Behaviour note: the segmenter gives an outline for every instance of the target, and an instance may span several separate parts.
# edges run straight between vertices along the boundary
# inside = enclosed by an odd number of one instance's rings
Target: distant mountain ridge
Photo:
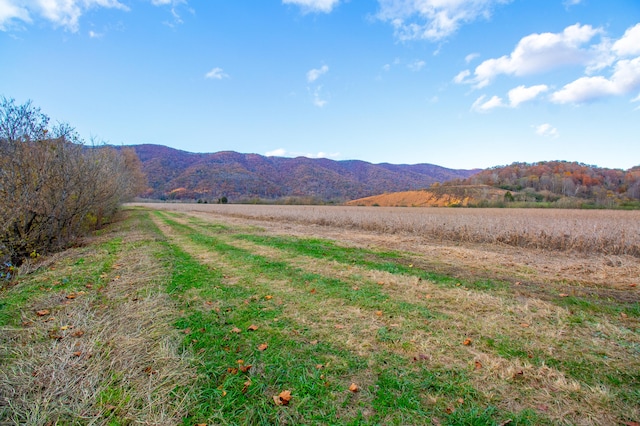
[[[144,144],[131,146],[136,152],[142,163],[142,167],[147,176],[149,188],[145,196],[152,198],[199,199],[215,199],[226,196],[230,201],[255,198],[274,199],[290,197],[313,198],[324,201],[345,201],[383,193],[428,188],[432,183],[467,178],[481,170],[456,170],[430,164],[400,165],[386,163],[374,164],[358,160],[337,161],[328,159],[269,157],[256,154],[246,154],[230,151],[211,153],[192,153],[159,145]]]

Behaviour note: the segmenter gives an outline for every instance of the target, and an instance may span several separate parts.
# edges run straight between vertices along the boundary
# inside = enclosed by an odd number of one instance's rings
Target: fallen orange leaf
[[[374,313],[378,316],[382,316],[383,314],[383,312],[381,311],[377,311]]]
[[[570,295],[565,293],[560,293],[559,296],[562,297],[567,297]]]
[[[357,384],[353,383],[351,383],[351,385],[349,387],[349,391],[353,392],[354,393],[359,392],[360,389],[359,388]]]
[[[468,338],[464,340],[463,345],[467,345],[465,346],[471,345],[472,341],[472,339]]]
[[[286,391],[282,391],[279,395],[275,395],[273,398],[276,405],[288,405],[288,404],[292,398],[291,393],[289,390],[284,390]]]
[[[310,290],[311,295],[312,294],[315,294],[316,293],[316,289],[314,288]]]
[[[249,332],[250,331],[256,331],[258,328],[258,326],[253,324],[248,327]]]
[[[234,333],[241,333],[241,330],[239,328],[235,327],[231,329],[231,332]]]
[[[239,367],[241,372],[245,373],[249,371],[252,367],[252,365],[245,365],[247,366],[243,366]]]
[[[267,300],[270,300],[274,297],[270,295],[266,295],[268,296],[265,296],[266,301]]]
[[[529,324],[527,323],[521,323],[520,325],[525,328],[529,327]]]
[[[39,316],[44,316],[49,314],[50,312],[49,310],[45,309],[41,310],[40,310],[35,313]]]
[[[483,366],[481,362],[477,360],[475,362],[475,369],[477,370],[482,368]]]
[[[67,295],[66,298],[69,299],[74,299],[76,298],[76,294],[75,293],[71,293]]]
[[[268,348],[268,344],[264,343],[258,346],[258,350],[263,351],[267,349]]]
[[[73,355],[77,357],[79,357],[83,354],[82,353],[81,351],[76,351],[78,352],[73,352]]]

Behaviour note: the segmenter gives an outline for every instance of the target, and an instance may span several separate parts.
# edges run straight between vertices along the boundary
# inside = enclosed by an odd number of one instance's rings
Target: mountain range
[[[274,200],[291,197],[340,202],[383,193],[427,188],[434,183],[467,178],[480,171],[451,169],[430,164],[398,165],[386,163],[374,164],[358,160],[339,161],[323,158],[314,159],[303,157],[292,158],[278,157],[268,157],[256,154],[246,154],[230,151],[211,153],[192,153],[160,145],[143,144],[132,146],[141,161],[143,172],[147,175],[148,187],[144,197],[160,199],[184,199],[215,200],[224,197],[231,202],[258,199]]]

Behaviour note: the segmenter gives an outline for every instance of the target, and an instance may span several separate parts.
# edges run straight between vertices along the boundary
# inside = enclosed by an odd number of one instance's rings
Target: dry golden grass
[[[135,232],[120,234],[128,248],[121,252],[111,270],[103,275],[104,284],[90,282],[82,291],[56,290],[56,277],[70,276],[73,263],[100,262],[100,254],[83,249],[68,250],[44,261],[40,269],[52,267],[37,278],[43,286],[53,286],[45,294],[32,300],[30,310],[23,313],[23,327],[0,329],[0,352],[8,362],[0,373],[0,419],[4,408],[7,421],[17,424],[41,425],[58,424],[106,424],[112,415],[131,421],[144,419],[147,424],[172,425],[179,423],[190,397],[187,392],[177,390],[195,380],[187,354],[179,354],[180,337],[171,325],[177,314],[169,297],[157,289],[167,273],[146,245],[137,243],[149,237]],[[36,311],[49,310],[48,315],[38,316]],[[18,283],[14,291],[19,291],[22,284]],[[119,236],[111,234],[109,240]]]
[[[640,211],[529,209],[469,209],[354,207],[310,206],[230,205],[174,204],[144,204],[151,208],[188,212],[200,212],[233,217],[297,224],[327,226],[382,233],[389,235],[396,234],[416,236],[434,241],[450,241],[462,243],[486,243],[539,249],[640,257]]]

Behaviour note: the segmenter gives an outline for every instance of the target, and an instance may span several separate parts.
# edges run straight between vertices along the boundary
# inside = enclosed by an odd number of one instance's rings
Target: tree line
[[[100,227],[114,216],[120,204],[145,189],[146,185],[140,162],[134,150],[130,149],[117,150],[106,145],[86,144],[72,127],[66,123],[50,124],[50,118],[30,101],[18,105],[15,100],[2,97],[0,101],[0,258],[7,276],[7,269],[19,266],[27,259],[67,247],[87,233]]]
[[[555,161],[533,163],[514,163],[508,166],[500,166],[485,170],[463,181],[449,182],[449,184],[482,184],[518,192],[530,193],[537,196],[543,196],[552,200],[558,197],[570,197],[587,200],[591,200],[598,205],[609,206],[619,205],[628,202],[637,202],[640,198],[640,165],[627,170],[602,168],[577,162]]]

